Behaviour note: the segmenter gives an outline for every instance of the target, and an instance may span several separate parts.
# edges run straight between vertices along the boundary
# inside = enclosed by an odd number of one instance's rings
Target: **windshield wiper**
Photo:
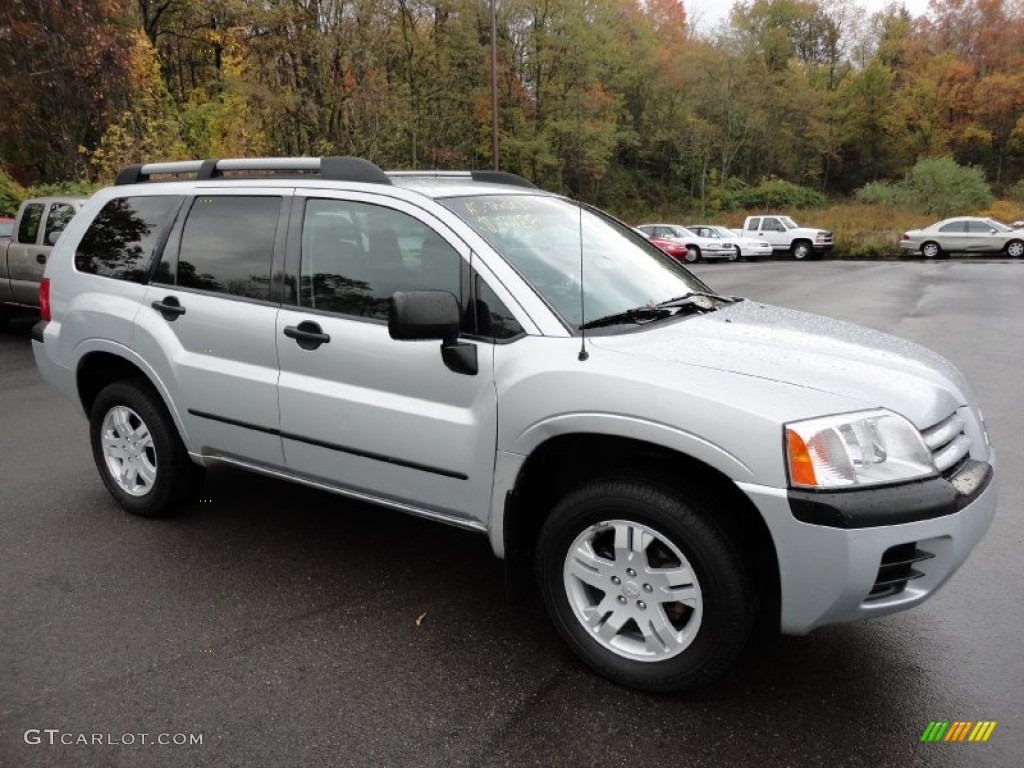
[[[666,300],[655,305],[655,308],[672,308],[695,304],[699,307],[709,309],[714,307],[701,307],[700,299],[715,300],[727,303],[733,303],[744,300],[739,297],[729,297],[707,292],[688,292],[688,293]]]
[[[693,309],[707,312],[717,309],[711,301],[715,300],[730,303],[742,301],[739,297],[728,297],[706,292],[690,292],[654,305],[645,305],[594,319],[579,326],[582,330],[618,324],[652,322],[677,314],[671,310]]]
[[[651,306],[642,306],[597,318],[582,324],[579,328],[583,330],[617,324],[651,322],[671,316],[673,313],[669,307]]]

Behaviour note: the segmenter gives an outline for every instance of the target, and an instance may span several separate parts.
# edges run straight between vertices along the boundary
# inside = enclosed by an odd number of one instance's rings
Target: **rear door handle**
[[[161,301],[155,301],[151,303],[152,308],[159,312],[165,320],[170,322],[175,320],[179,316],[185,314],[186,311],[177,298],[173,296],[167,296]]]
[[[322,331],[322,328],[315,322],[306,320],[301,322],[296,326],[286,326],[283,332],[285,336],[294,339],[300,348],[307,350],[316,350],[321,344],[330,343],[330,336]]]

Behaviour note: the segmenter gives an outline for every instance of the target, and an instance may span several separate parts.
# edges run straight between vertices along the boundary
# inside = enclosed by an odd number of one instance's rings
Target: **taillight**
[[[45,277],[40,281],[39,294],[39,302],[42,319],[46,321],[51,321],[50,290],[50,279]]]
[[[904,232],[902,236],[902,240],[909,240],[909,233]]]

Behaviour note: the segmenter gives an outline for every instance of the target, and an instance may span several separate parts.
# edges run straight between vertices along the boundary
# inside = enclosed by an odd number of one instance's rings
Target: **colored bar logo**
[[[997,724],[997,721],[931,721],[925,729],[920,738],[920,742],[936,742],[940,741],[951,742],[983,742],[988,740]]]

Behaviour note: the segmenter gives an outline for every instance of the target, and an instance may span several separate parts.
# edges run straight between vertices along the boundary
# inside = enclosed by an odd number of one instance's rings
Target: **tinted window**
[[[76,251],[75,266],[79,271],[129,281],[142,283],[147,279],[154,250],[163,231],[180,202],[181,197],[165,196],[118,198],[107,203],[89,226]]]
[[[56,203],[51,206],[47,219],[44,235],[43,244],[51,244],[50,240],[52,233],[61,233],[74,216],[76,212],[75,208],[68,204]]]
[[[753,230],[760,229],[760,225],[761,219],[759,218],[754,218],[750,220],[749,229]]]
[[[945,233],[963,233],[965,230],[964,221],[955,221],[947,224],[941,227],[938,231]]]
[[[763,230],[770,231],[786,231],[782,224],[778,220],[771,218],[765,218],[763,224]]]
[[[476,302],[476,332],[480,335],[500,339],[509,339],[523,333],[523,329],[516,319],[488,285],[478,276],[476,280],[477,297]]]
[[[43,204],[32,204],[27,206],[24,210],[20,221],[18,233],[18,243],[24,243],[31,244],[36,242],[44,206]]]
[[[350,201],[312,199],[307,202],[304,216],[300,276],[300,305],[344,314],[387,319],[390,297],[395,291],[446,290],[460,298],[461,257],[445,240],[427,225],[408,215],[388,208]]]
[[[967,224],[967,231],[973,233],[978,233],[991,234],[995,228],[992,225],[984,221],[969,221]]]
[[[206,196],[195,198],[182,233],[177,266],[176,285],[219,292],[255,299],[269,300],[271,264],[281,205],[281,197],[247,196]]]

